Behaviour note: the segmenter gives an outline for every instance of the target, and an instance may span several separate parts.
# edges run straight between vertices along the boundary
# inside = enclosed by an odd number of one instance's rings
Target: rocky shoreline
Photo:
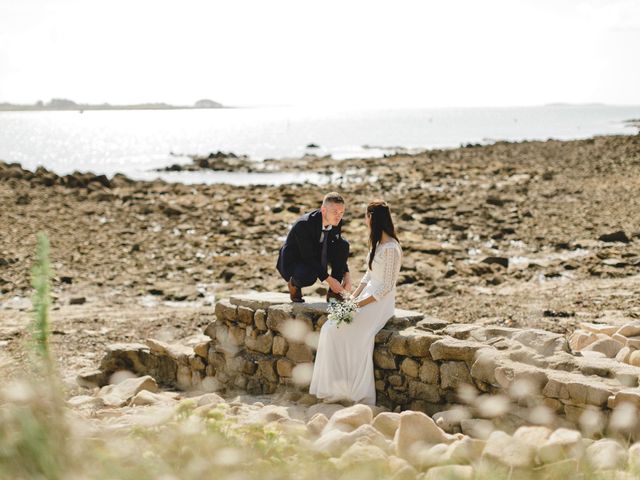
[[[198,312],[210,309],[217,297],[245,291],[286,291],[274,268],[277,251],[290,225],[302,212],[316,208],[325,190],[338,189],[349,200],[344,231],[352,246],[351,268],[357,282],[365,266],[366,234],[361,212],[370,199],[383,196],[393,208],[405,256],[398,288],[398,306],[430,314],[451,322],[539,328],[569,335],[583,321],[605,323],[640,318],[640,270],[640,136],[602,136],[576,141],[507,142],[375,159],[335,160],[315,157],[284,161],[277,167],[332,174],[337,182],[326,186],[300,185],[269,186],[189,185],[86,174],[60,176],[41,168],[32,173],[15,164],[0,163],[0,189],[2,237],[0,253],[0,341],[14,358],[25,333],[18,318],[26,317],[31,291],[29,278],[37,231],[46,230],[51,241],[54,278],[54,308],[58,309],[60,337],[69,350],[61,353],[70,366],[81,344],[95,351],[124,336],[144,336],[154,330],[152,325],[120,324],[107,315],[96,315],[98,325],[111,333],[90,341],[66,320],[95,308],[125,316],[138,309],[183,307],[184,321],[180,330],[171,325],[171,315],[157,323],[179,339],[199,332]],[[324,293],[321,286],[304,294]]]

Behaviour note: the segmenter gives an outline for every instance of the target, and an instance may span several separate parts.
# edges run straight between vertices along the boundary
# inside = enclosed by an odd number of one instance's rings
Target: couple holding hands
[[[368,244],[367,269],[356,290],[351,295],[359,306],[352,322],[340,327],[334,322],[329,320],[322,325],[309,393],[328,401],[347,401],[375,405],[375,388],[373,368],[373,352],[375,337],[378,332],[395,313],[395,287],[401,264],[402,252],[388,205],[384,201],[376,200],[369,203],[364,214],[364,220],[369,232]],[[343,295],[349,295],[352,287],[348,264],[349,244],[341,235],[342,219],[346,207],[344,199],[340,194],[333,192],[324,196],[321,208],[305,214],[294,223],[279,254],[276,268],[287,283],[291,301],[298,303],[304,302],[301,288],[311,286],[318,280],[328,283],[327,301],[333,298],[340,302]],[[327,272],[330,265],[331,275]]]

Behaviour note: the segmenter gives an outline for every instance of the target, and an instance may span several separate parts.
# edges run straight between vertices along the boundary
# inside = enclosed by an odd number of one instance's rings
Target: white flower
[[[358,308],[357,303],[352,299],[349,298],[339,302],[334,299],[331,299],[328,306],[328,321],[334,321],[338,326],[342,323],[350,324],[353,320],[353,317]]]

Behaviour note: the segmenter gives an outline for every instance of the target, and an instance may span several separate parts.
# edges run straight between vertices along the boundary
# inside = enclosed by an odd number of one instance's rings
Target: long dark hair
[[[373,200],[367,207],[366,213],[370,220],[370,235],[369,239],[370,255],[368,263],[369,269],[372,269],[372,264],[376,249],[381,240],[383,231],[399,242],[392,219],[389,207],[383,200]]]

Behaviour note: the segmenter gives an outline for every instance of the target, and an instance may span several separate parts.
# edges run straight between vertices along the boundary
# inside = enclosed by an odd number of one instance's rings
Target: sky
[[[205,97],[231,106],[290,105],[420,108],[540,105],[553,102],[640,105],[640,0],[365,0],[269,0],[182,0],[178,1],[146,0],[0,0],[0,102],[28,103],[66,97],[82,103],[129,103],[160,102],[187,105]]]

